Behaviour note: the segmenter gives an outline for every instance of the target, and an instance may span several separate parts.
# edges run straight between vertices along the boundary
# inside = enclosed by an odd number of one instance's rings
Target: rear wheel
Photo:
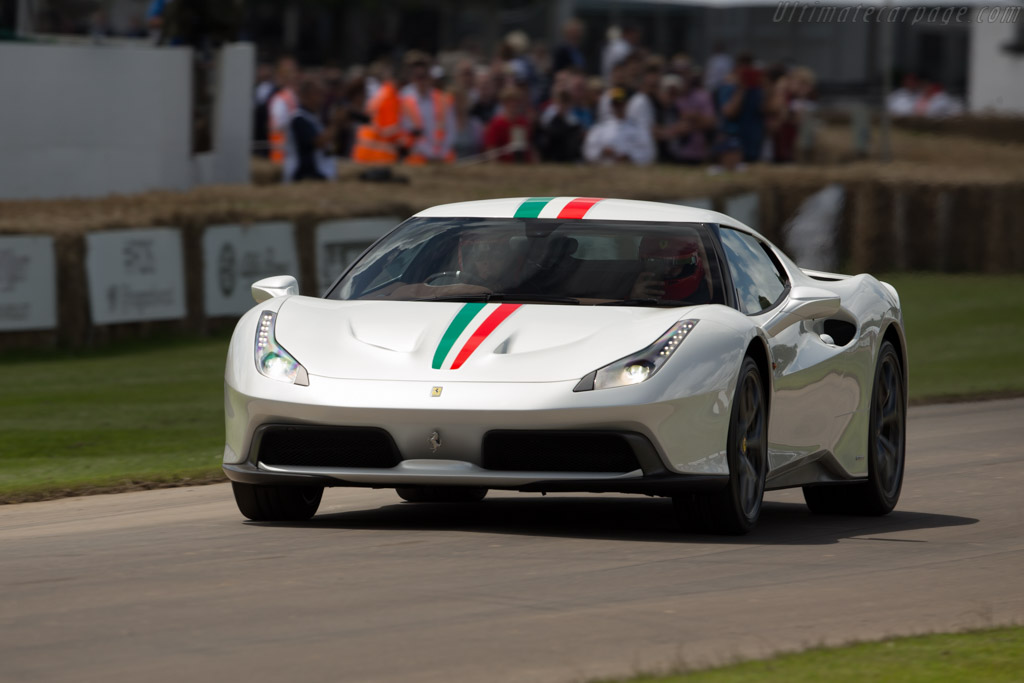
[[[232,482],[232,488],[237,506],[243,515],[253,521],[302,521],[310,519],[316,512],[322,499],[323,487],[313,486],[295,486],[255,485],[236,482]]]
[[[430,486],[421,486],[419,487],[397,487],[396,492],[404,501],[416,503],[469,503],[482,501],[487,494],[488,489],[476,487]]]
[[[875,372],[869,424],[868,460],[869,472],[867,480],[855,484],[809,487],[803,487],[804,499],[812,512],[820,514],[881,515],[887,514],[895,507],[901,491],[905,459],[906,414],[905,409],[905,393],[902,368],[894,346],[886,340],[881,346]]]
[[[748,533],[756,523],[761,510],[767,470],[767,405],[764,384],[755,360],[747,356],[742,364],[733,403],[728,436],[727,455],[730,474],[727,488],[710,494],[691,494],[674,497],[673,501],[679,522],[685,529],[699,532],[738,535]]]

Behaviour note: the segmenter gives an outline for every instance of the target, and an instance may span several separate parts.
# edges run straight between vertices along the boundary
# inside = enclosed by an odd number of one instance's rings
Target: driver
[[[500,291],[508,277],[508,271],[511,265],[509,257],[509,244],[507,235],[477,232],[461,235],[458,251],[458,264],[461,282],[487,287],[493,291]]]
[[[708,275],[705,265],[706,259],[700,239],[695,235],[680,235],[670,236],[648,235],[643,238],[639,247],[639,256],[643,265],[643,270],[631,290],[630,298],[687,301],[693,303],[707,303],[711,302]]]

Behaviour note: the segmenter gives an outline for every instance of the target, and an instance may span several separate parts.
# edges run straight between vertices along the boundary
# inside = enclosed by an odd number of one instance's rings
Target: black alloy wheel
[[[880,349],[875,371],[870,408],[868,448],[868,478],[852,484],[809,486],[803,488],[805,500],[812,512],[819,514],[841,514],[875,516],[887,514],[893,510],[900,496],[905,466],[906,414],[906,399],[903,368],[893,343],[884,341]]]
[[[755,525],[761,512],[768,465],[767,433],[768,429],[768,409],[765,385],[756,362],[749,356],[743,360],[734,397],[728,435],[727,454],[730,475],[728,484],[723,490],[708,494],[688,494],[673,498],[679,522],[685,529],[698,532],[737,535],[747,534]]]

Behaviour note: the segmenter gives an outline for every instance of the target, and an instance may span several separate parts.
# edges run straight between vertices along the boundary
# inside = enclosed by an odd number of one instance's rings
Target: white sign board
[[[315,238],[317,286],[320,291],[325,291],[364,250],[379,238],[389,232],[402,221],[398,217],[367,217],[322,222],[316,227]]]
[[[56,328],[57,324],[56,269],[53,238],[46,236],[0,236],[0,331],[40,330]]]
[[[750,192],[730,197],[725,200],[724,213],[729,216],[747,225],[755,230],[759,230],[759,220],[760,214],[759,195],[754,192]]]
[[[698,197],[696,198],[681,199],[668,201],[667,203],[708,210],[713,210],[713,202],[710,198],[704,197]]]
[[[158,227],[96,232],[86,234],[86,272],[91,315],[94,325],[144,321],[182,319],[186,314],[182,237],[178,228]]]
[[[204,291],[204,308],[207,316],[230,316],[242,314],[254,305],[251,293],[251,284],[263,278],[276,275],[299,275],[299,264],[292,222],[260,222],[250,226],[232,225],[216,225],[206,228],[202,240]]]

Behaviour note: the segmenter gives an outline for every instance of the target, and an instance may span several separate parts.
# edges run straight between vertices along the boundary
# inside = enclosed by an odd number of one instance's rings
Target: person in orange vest
[[[411,137],[403,125],[402,103],[398,86],[389,70],[385,69],[381,79],[381,84],[368,102],[366,108],[370,121],[357,129],[355,141],[352,152],[353,161],[366,164],[395,164],[411,144]]]
[[[405,128],[413,137],[411,148],[405,162],[409,164],[418,165],[429,163],[451,163],[455,161],[454,144],[456,128],[454,106],[451,95],[435,87],[430,72],[431,58],[421,51],[410,51],[405,58],[410,83],[401,91]]]
[[[277,164],[283,164],[285,159],[287,135],[288,129],[293,116],[298,109],[298,100],[294,88],[297,82],[299,73],[297,62],[293,57],[285,56],[278,60],[275,78],[278,88],[269,100],[268,109],[268,137],[271,161]]]

